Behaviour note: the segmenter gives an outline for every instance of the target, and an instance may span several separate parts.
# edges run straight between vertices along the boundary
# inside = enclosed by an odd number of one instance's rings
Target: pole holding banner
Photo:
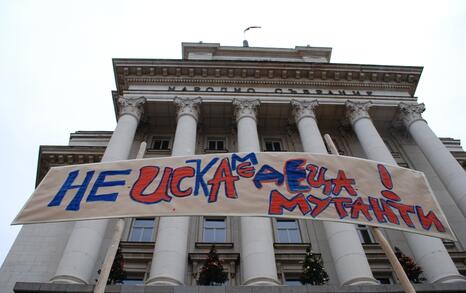
[[[94,293],[104,293],[112,266],[114,261],[125,226],[125,220],[120,218],[117,221],[111,241],[111,243],[108,249],[102,265],[101,269],[96,285],[94,289]],[[136,159],[142,159],[144,156],[146,148],[146,141],[141,142],[139,150]]]
[[[400,263],[390,245],[379,228],[375,227],[370,227],[370,229],[377,241],[381,246],[389,261],[393,268],[396,275],[400,281],[401,285],[406,293],[414,293],[416,292]],[[329,134],[325,134],[324,137],[326,143],[331,153],[335,155],[339,155],[338,151],[331,138]]]

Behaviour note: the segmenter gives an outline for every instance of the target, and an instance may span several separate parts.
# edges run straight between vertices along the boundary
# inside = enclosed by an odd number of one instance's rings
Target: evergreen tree
[[[395,252],[396,256],[403,268],[409,280],[413,282],[414,283],[420,283],[424,280],[426,280],[424,278],[419,275],[421,275],[423,271],[420,266],[418,266],[415,262],[413,258],[407,256],[397,247],[395,247]]]
[[[214,245],[212,247],[209,253],[206,261],[201,269],[198,281],[198,285],[209,286],[218,286],[226,282],[228,278],[227,272],[225,272],[223,266],[223,262],[219,258]]]
[[[301,277],[301,282],[304,284],[318,285],[322,285],[328,282],[328,275],[323,267],[322,261],[320,257],[312,253],[310,245],[306,250],[306,255],[303,264],[303,271]]]

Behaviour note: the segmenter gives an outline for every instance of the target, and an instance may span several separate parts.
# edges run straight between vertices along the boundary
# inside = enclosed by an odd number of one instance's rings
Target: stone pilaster
[[[296,124],[298,124],[300,120],[307,117],[316,120],[315,111],[319,104],[317,100],[296,100],[292,99],[291,104],[293,108],[293,116],[295,120]]]
[[[126,97],[122,97],[118,99],[119,109],[119,117],[123,116],[124,115],[131,115],[137,119],[139,121],[143,113],[143,106],[146,101],[146,97],[130,98]]]
[[[146,283],[148,285],[183,285],[187,269],[188,241],[190,217],[162,217],[160,219],[156,242],[151,267],[150,275]],[[177,107],[177,124],[173,146],[172,156],[186,156],[195,154],[197,131],[197,121],[199,116],[201,99],[199,98],[192,99],[186,98],[175,98],[174,102]]]
[[[257,217],[241,217],[241,260],[243,279],[243,285],[250,285],[254,286],[263,285],[267,286],[280,284],[277,278],[277,274],[274,249],[273,244],[273,234],[271,222],[269,218]],[[238,148],[238,152],[260,152],[260,147],[256,119],[257,108],[259,104],[259,100],[241,100],[235,99],[233,103],[235,107],[235,112],[237,124]]]
[[[105,233],[108,226],[109,220],[94,220],[90,221],[81,221],[76,223],[64,251],[55,275],[50,281],[56,283],[89,283],[94,271],[95,262],[98,257]],[[101,162],[108,162],[128,159],[128,158],[145,101],[145,97],[131,99],[127,98],[119,98],[120,108],[120,116],[116,127],[108,144]]]
[[[260,105],[260,101],[258,99],[254,100],[233,99],[233,104],[235,107],[235,115],[237,123],[240,119],[247,117],[251,118],[255,120],[256,120],[257,110],[258,106]]]
[[[432,130],[427,123],[421,116],[425,109],[424,104],[413,104],[399,103],[400,117],[409,132],[442,181],[452,197],[462,214],[466,217],[466,173],[457,161]]]
[[[400,117],[404,124],[408,127],[413,123],[417,121],[421,120],[427,123],[422,117],[422,114],[425,110],[425,106],[423,103],[419,104],[414,104],[400,103],[399,105],[400,113]]]
[[[425,275],[429,282],[451,282],[460,281],[463,279],[459,273],[440,239],[405,232],[403,234],[407,242],[414,254],[415,258],[424,270]],[[385,144],[382,138],[375,127],[367,111],[369,107],[360,103],[347,102],[347,114],[349,119],[361,145],[366,154],[368,159],[393,165],[397,164],[390,151]],[[411,126],[415,120],[420,122],[418,110],[412,112],[414,121],[407,121]]]
[[[196,98],[185,98],[175,97],[174,102],[177,108],[177,116],[178,120],[181,116],[187,115],[192,116],[197,122],[198,120],[200,111],[200,107],[202,100],[200,97]]]
[[[355,124],[359,119],[366,118],[370,118],[368,111],[372,104],[373,103],[369,101],[367,102],[360,102],[352,101],[348,100],[345,104],[346,105],[347,117],[349,120],[351,124]]]

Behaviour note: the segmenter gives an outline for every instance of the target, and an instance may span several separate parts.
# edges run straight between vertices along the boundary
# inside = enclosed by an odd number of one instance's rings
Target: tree
[[[306,255],[303,264],[303,271],[301,277],[301,281],[303,284],[320,285],[327,283],[329,279],[328,275],[323,267],[323,264],[320,256],[318,256],[312,253],[312,246],[310,245],[306,250]]]
[[[124,270],[124,261],[122,253],[120,248],[118,248],[108,277],[107,284],[108,285],[121,284],[126,277],[126,274]],[[98,273],[100,276],[101,271],[99,268]]]
[[[223,266],[223,262],[219,258],[214,245],[212,247],[209,253],[206,261],[201,269],[198,281],[198,285],[209,286],[218,286],[226,282],[228,278],[227,272],[225,272]]]
[[[426,279],[420,276],[421,275],[423,271],[421,267],[417,265],[413,258],[407,256],[397,247],[395,247],[395,254],[400,263],[404,270],[409,280],[413,282],[414,283],[421,283],[421,282]]]

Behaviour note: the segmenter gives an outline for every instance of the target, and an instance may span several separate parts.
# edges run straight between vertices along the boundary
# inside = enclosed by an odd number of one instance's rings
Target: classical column
[[[185,280],[187,261],[187,250],[190,217],[162,217],[160,219],[149,278],[146,282],[147,285],[183,285]],[[190,99],[177,97],[174,101],[177,107],[177,123],[174,141],[173,145],[172,156],[195,155],[197,124],[199,113],[201,98]]]
[[[277,275],[273,242],[273,234],[271,222],[269,218],[261,217],[241,217],[241,257],[243,277],[243,285],[280,285]],[[260,152],[260,147],[257,129],[256,116],[256,109],[259,104],[259,100],[239,100],[235,99],[234,102],[238,133],[238,152]]]
[[[407,129],[434,169],[446,187],[464,216],[466,217],[466,173],[456,160],[431,129],[421,115],[425,110],[424,104],[412,104],[400,103],[399,107],[401,111],[401,117]]]
[[[56,283],[70,283],[87,284],[95,272],[94,269],[108,224],[109,220],[93,220],[91,221],[80,221],[76,223],[64,251],[55,275],[50,281]],[[133,140],[143,109],[145,98],[120,98],[118,101],[120,105],[120,114],[117,125],[108,144],[101,162],[107,162],[128,159]]]
[[[330,252],[332,256],[340,284],[345,285],[378,284],[374,278],[369,265],[364,251],[354,225],[341,223],[329,222],[322,222],[329,245]],[[294,117],[298,128],[304,151],[306,152],[327,154],[328,153],[323,140],[316,121],[314,109],[318,106],[317,100],[309,101],[303,101],[293,100],[292,102]]]
[[[432,283],[437,282],[445,283],[463,281],[464,278],[458,271],[440,239],[411,233],[403,233],[406,240],[412,251],[417,262],[421,266],[428,281]],[[347,115],[362,147],[369,159],[393,165],[398,165],[386,146],[372,122],[368,112],[371,102],[357,102],[347,101],[346,105],[347,109]]]

